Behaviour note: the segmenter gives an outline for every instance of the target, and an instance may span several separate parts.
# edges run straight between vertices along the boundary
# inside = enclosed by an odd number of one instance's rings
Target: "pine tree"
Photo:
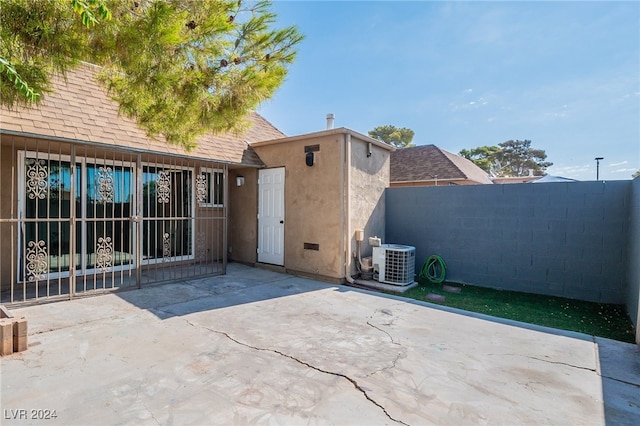
[[[379,126],[368,132],[369,136],[393,146],[397,148],[401,148],[415,146],[411,142],[414,136],[414,131],[408,128],[398,128],[392,125],[382,125],[384,126]]]
[[[243,117],[263,101],[271,97],[284,80],[288,67],[294,60],[297,46],[303,37],[294,26],[274,30],[276,16],[271,12],[269,1],[246,2],[235,0],[3,0],[0,10],[0,92],[3,107],[10,107],[38,104],[50,89],[51,74],[63,74],[83,60],[102,66],[101,79],[124,115],[134,118],[152,138],[161,135],[169,142],[191,148],[196,138],[203,133],[239,130],[244,125]]]
[[[494,146],[485,146],[469,149],[464,149],[459,152],[459,155],[470,160],[493,176],[506,177],[528,176],[530,169],[537,177],[545,174],[546,168],[550,167],[553,163],[545,161],[547,157],[545,150],[531,148],[531,140],[510,140]]]

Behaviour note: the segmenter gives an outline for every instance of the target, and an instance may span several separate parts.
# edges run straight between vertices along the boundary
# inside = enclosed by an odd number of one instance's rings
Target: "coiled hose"
[[[421,278],[427,279],[433,283],[441,283],[445,280],[446,272],[446,265],[443,259],[438,255],[431,255],[424,263],[421,269],[419,276]]]

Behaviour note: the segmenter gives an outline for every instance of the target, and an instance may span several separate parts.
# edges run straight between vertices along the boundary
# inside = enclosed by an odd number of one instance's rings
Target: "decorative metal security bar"
[[[225,203],[213,204],[210,200],[223,191],[224,179],[215,180],[211,178],[211,169],[219,170],[222,175],[226,174],[226,168],[216,168],[216,164],[183,160],[175,157],[149,156],[141,165],[142,192],[140,196],[142,229],[141,228],[142,282],[151,282],[182,279],[195,276],[222,273],[225,267],[226,251],[226,217],[227,207]]]
[[[47,301],[143,285],[166,280],[180,280],[207,275],[224,273],[226,265],[226,244],[227,204],[224,199],[227,169],[225,165],[175,156],[155,156],[140,152],[108,149],[93,145],[82,145],[2,134],[0,148],[0,279],[0,303],[13,304]]]

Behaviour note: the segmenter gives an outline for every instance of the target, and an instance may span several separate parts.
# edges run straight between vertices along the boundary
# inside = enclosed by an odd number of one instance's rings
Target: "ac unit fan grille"
[[[415,250],[399,250],[387,249],[385,255],[385,282],[401,284],[409,284],[413,282],[415,270]]]

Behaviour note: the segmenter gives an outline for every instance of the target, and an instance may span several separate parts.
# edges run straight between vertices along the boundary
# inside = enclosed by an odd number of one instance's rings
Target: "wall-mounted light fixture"
[[[309,145],[304,147],[305,157],[305,162],[308,167],[312,167],[314,164],[314,159],[315,155],[314,153],[320,151],[320,147],[319,143],[314,145]]]
[[[236,183],[238,187],[243,186],[245,182],[245,180],[244,176],[237,176],[236,179]]]

